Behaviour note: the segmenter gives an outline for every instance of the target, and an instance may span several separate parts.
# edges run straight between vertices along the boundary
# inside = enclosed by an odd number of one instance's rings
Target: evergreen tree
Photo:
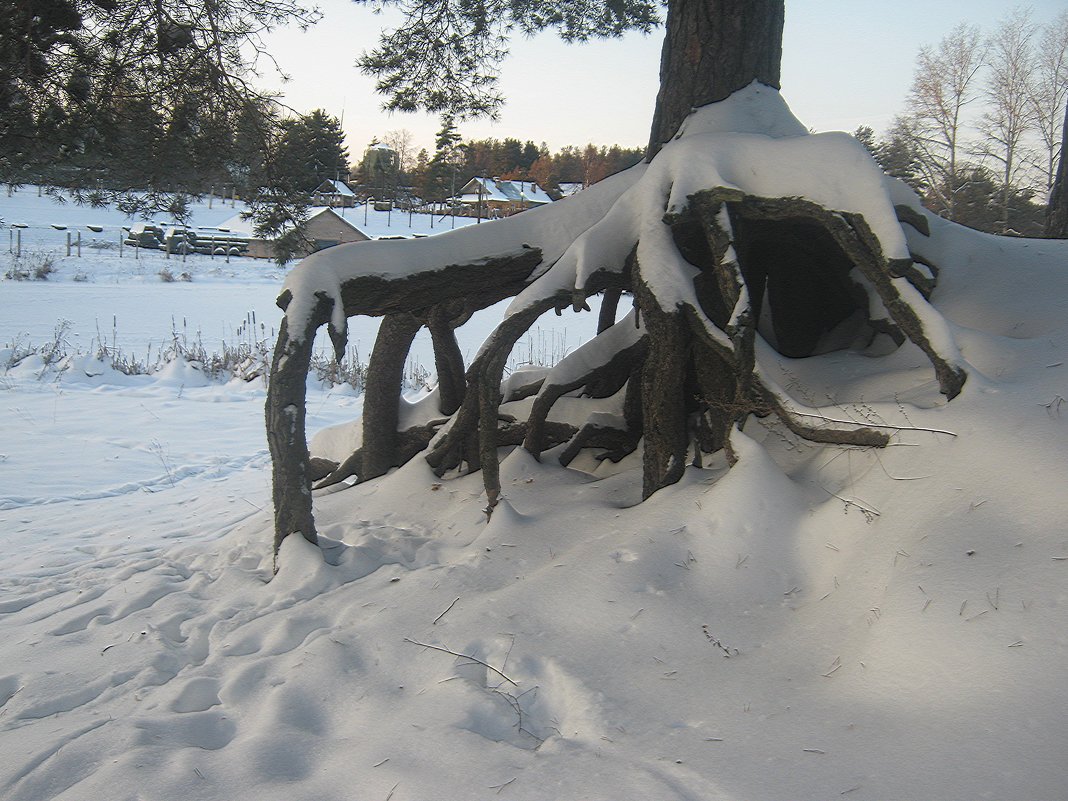
[[[253,86],[256,60],[265,54],[262,36],[282,24],[310,25],[319,15],[297,0],[157,0],[147,3],[125,0],[23,0],[5,3],[0,35],[0,181],[59,181],[77,187],[107,181],[115,188],[200,188],[203,180],[217,177],[233,151],[233,133],[241,116],[258,112],[273,100]]]
[[[414,165],[411,172],[411,183],[417,193],[424,201],[430,199],[432,192],[432,188],[430,185],[430,157],[428,152],[425,148],[421,148],[416,156]]]
[[[522,152],[518,161],[517,165],[524,173],[528,172],[534,163],[540,156],[539,148],[531,141],[526,141],[523,146]]]
[[[503,100],[497,89],[496,69],[508,52],[508,35],[515,30],[528,34],[555,28],[567,42],[581,42],[595,37],[616,37],[628,30],[650,31],[657,22],[657,0],[590,0],[586,2],[545,2],[541,0],[516,0],[506,3],[483,0],[457,3],[446,0],[354,0],[374,8],[397,6],[405,13],[405,23],[394,31],[383,33],[378,47],[360,57],[357,65],[376,78],[378,91],[386,96],[387,109],[452,114],[458,119],[482,115],[495,116]]]
[[[317,108],[309,114],[282,120],[280,141],[275,154],[275,170],[277,175],[287,181],[298,191],[311,192],[324,180],[333,180],[347,173],[348,154],[344,142],[345,136],[338,119]]]
[[[919,191],[923,188],[918,154],[905,122],[899,119],[889,133],[889,139],[880,141],[871,126],[860,126],[854,132],[854,137],[863,144],[887,174],[900,179]]]
[[[304,228],[307,219],[311,193],[323,180],[335,178],[347,166],[347,151],[343,144],[344,136],[338,121],[320,109],[309,114],[284,120],[273,128],[273,134],[267,138],[262,163],[252,177],[256,189],[249,200],[250,212],[256,234],[273,242],[274,255],[279,264],[284,264],[296,254],[311,251],[314,245],[306,236]]]
[[[387,145],[376,140],[367,148],[359,169],[361,179],[366,191],[376,198],[380,199],[393,198],[398,181],[400,160],[397,152]]]
[[[446,113],[441,119],[441,127],[435,136],[435,153],[429,164],[429,168],[428,199],[438,201],[450,196],[462,186],[457,179],[457,171],[460,165],[460,158],[462,154],[460,147],[461,138],[456,126],[455,116]]]

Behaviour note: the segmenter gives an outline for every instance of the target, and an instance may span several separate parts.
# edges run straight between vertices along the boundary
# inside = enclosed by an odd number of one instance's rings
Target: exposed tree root
[[[311,357],[315,331],[329,319],[333,304],[326,296],[319,296],[305,329],[295,337],[290,336],[287,319],[282,320],[273,357],[268,397],[265,409],[267,439],[272,458],[273,497],[275,517],[274,551],[276,555],[283,539],[290,534],[300,532],[309,542],[318,543],[312,512],[311,495],[312,472],[305,434],[307,377]]]
[[[539,460],[542,453],[549,445],[544,433],[547,424],[548,416],[556,402],[565,395],[584,388],[583,394],[591,398],[604,398],[614,395],[622,389],[630,379],[635,367],[641,365],[645,361],[649,340],[648,336],[627,336],[634,330],[634,323],[631,319],[616,323],[623,335],[615,337],[623,342],[634,340],[616,350],[600,349],[588,355],[589,348],[580,348],[562,361],[541,386],[534,402],[528,419],[529,429],[522,445]],[[557,383],[552,380],[566,370],[574,361],[588,370]]]
[[[471,312],[489,306],[522,290],[528,275],[541,262],[541,251],[525,246],[515,252],[470,263],[446,266],[393,281],[376,274],[360,275],[340,285],[340,293],[346,318],[359,314],[376,316],[393,315],[391,323],[383,324],[388,336],[381,357],[369,371],[364,391],[381,399],[381,410],[364,410],[395,420],[371,431],[371,449],[365,447],[345,461],[347,473],[341,480],[361,472],[379,474],[402,461],[404,438],[394,435],[401,386],[396,372],[398,361],[402,368],[408,350],[413,317],[433,322],[442,351],[447,354],[449,347],[441,328],[467,318]],[[344,355],[346,334],[332,323],[333,301],[326,293],[317,293],[311,311],[303,321],[303,331],[290,332],[288,317],[282,320],[274,353],[265,411],[267,437],[272,458],[273,496],[275,515],[274,553],[287,535],[299,532],[312,543],[318,542],[312,510],[311,488],[318,471],[312,468],[306,440],[306,381],[316,329],[327,323],[338,360]],[[278,298],[278,306],[286,311],[293,299],[288,289]],[[446,355],[445,360],[454,363],[454,357]]]
[[[383,475],[396,465],[398,457],[398,433],[399,399],[403,390],[403,368],[413,340],[422,325],[414,315],[405,313],[392,313],[383,318],[370,359],[367,373],[369,378],[365,385],[363,420],[362,463],[358,471],[361,482]]]
[[[311,466],[303,444],[303,381],[296,387],[294,365],[303,359],[308,330],[299,344],[288,340],[283,326],[276,355],[267,414],[276,464],[276,543],[293,530],[314,538],[309,491],[312,477],[320,477],[319,488],[377,477],[422,452],[436,476],[481,471],[490,514],[500,498],[499,448],[521,446],[540,459],[546,450],[564,445],[558,458],[566,467],[585,449],[597,450],[597,458],[618,461],[642,444],[643,498],[679,480],[690,454],[724,452],[732,465],[731,433],[751,417],[777,416],[794,435],[818,443],[880,448],[890,441],[887,432],[807,413],[770,379],[758,359],[757,338],[762,337],[783,356],[795,359],[850,345],[866,346],[878,333],[913,343],[926,354],[946,398],[958,395],[966,378],[944,322],[927,302],[937,283],[938,268],[920,259],[889,261],[864,217],[793,197],[765,198],[722,187],[691,194],[684,209],[663,218],[667,239],[643,250],[640,241],[626,257],[574,280],[575,290],[562,289],[560,279],[539,277],[527,286],[521,303],[496,329],[465,373],[453,330],[474,310],[520,289],[539,257],[535,249],[475,265],[460,265],[398,281],[367,275],[342,285],[345,312],[385,315],[369,368],[362,448],[342,463]],[[595,338],[565,358],[541,380],[501,393],[504,369],[513,347],[543,313],[565,307],[586,308],[586,296],[604,292]],[[433,338],[443,419],[398,433],[401,370],[415,332],[425,323]],[[553,411],[564,397],[590,399],[592,413],[581,427],[553,420]],[[526,421],[501,415],[501,404],[534,397]],[[926,220],[907,207],[897,207],[898,218],[927,236]],[[615,323],[617,305],[624,291],[633,293],[635,314]],[[595,401],[623,392],[623,413],[605,413]],[[309,332],[330,318],[330,303],[325,298],[309,323]]]

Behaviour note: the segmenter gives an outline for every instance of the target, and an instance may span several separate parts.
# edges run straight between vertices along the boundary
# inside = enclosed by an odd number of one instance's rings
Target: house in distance
[[[356,195],[345,182],[338,180],[324,180],[311,194],[311,201],[313,205],[334,208],[353,208],[356,204]]]
[[[298,258],[313,252],[344,243],[366,241],[372,239],[351,221],[341,216],[330,207],[314,207],[309,210],[309,215],[305,230],[306,237],[314,245],[309,251],[295,253]],[[246,231],[250,237],[247,255],[257,258],[273,258],[272,241],[252,236],[250,222],[238,215],[224,223],[224,227],[233,231]]]
[[[492,212],[492,216],[506,216],[533,207],[553,202],[544,190],[533,182],[503,180],[496,178],[475,177],[461,188],[458,199],[460,203]]]

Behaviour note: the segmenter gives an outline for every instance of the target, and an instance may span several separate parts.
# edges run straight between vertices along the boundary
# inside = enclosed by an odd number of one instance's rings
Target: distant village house
[[[345,182],[338,180],[324,180],[312,193],[311,201],[313,205],[334,208],[353,208],[356,204],[356,195]]]
[[[344,243],[367,241],[371,238],[357,227],[354,223],[340,215],[331,208],[311,208],[305,230],[306,237],[312,244],[312,248],[306,252],[298,252],[295,256],[302,257],[310,253]],[[239,215],[224,223],[224,227],[234,231],[249,231],[250,238],[248,255],[257,258],[273,258],[272,241],[251,236],[249,221],[243,219]]]
[[[544,205],[553,202],[547,193],[534,182],[511,181],[495,178],[475,177],[462,187],[459,194],[459,202],[466,205],[479,206],[483,209],[493,211],[500,215],[508,215],[531,207]]]

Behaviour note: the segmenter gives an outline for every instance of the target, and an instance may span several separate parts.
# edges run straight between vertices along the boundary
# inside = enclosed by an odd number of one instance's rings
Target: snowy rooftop
[[[535,183],[515,180],[504,180],[495,178],[475,177],[465,185],[461,191],[460,200],[465,203],[475,203],[481,201],[504,202],[539,205],[553,202],[549,195]]]
[[[316,190],[316,193],[325,194],[335,194],[346,197],[355,197],[355,193],[351,190],[347,184],[339,180],[324,180]]]
[[[309,222],[321,216],[326,216],[334,218],[341,224],[360,232],[364,233],[360,227],[357,220],[354,216],[344,216],[338,213],[337,209],[325,206],[309,207],[307,218]],[[224,221],[220,226],[231,231],[251,234],[255,223],[250,219],[244,219],[242,214],[237,214]]]

